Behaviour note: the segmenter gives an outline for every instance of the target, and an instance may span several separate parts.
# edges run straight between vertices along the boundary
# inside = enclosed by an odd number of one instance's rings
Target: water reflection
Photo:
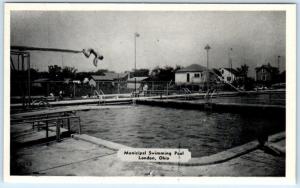
[[[83,133],[93,136],[123,144],[133,147],[164,148],[175,148],[179,147],[191,149],[193,156],[203,156],[213,154],[224,150],[247,142],[256,139],[260,133],[271,134],[281,131],[285,129],[285,122],[284,118],[272,117],[267,118],[262,116],[258,117],[251,117],[247,115],[224,113],[209,113],[201,111],[145,106],[141,105],[130,108],[120,109],[93,110],[85,112],[79,112],[82,121],[83,129]]]

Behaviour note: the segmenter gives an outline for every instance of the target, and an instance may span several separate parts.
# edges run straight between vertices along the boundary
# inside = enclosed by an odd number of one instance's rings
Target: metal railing
[[[18,120],[22,120],[21,121],[17,123],[30,123],[32,124],[32,128],[34,131],[36,127],[38,132],[39,131],[43,129],[44,129],[46,134],[45,137],[49,139],[49,131],[51,131],[51,127],[54,127],[54,129],[56,137],[56,141],[61,141],[61,137],[62,131],[61,133],[61,128],[64,128],[66,123],[67,131],[69,135],[73,132],[71,129],[71,120],[76,120],[77,122],[77,133],[81,135],[81,121],[79,116],[72,115],[62,116],[60,117],[56,116],[40,115],[42,116],[38,116],[23,118]]]

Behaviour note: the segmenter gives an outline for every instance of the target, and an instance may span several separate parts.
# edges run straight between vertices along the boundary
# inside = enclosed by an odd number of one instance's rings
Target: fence
[[[88,83],[83,83],[68,81],[70,82],[62,81],[31,81],[31,95],[33,99],[37,97],[42,97],[53,96],[59,99],[61,97],[65,99],[84,98],[96,96],[99,94],[119,94],[132,93],[136,92],[138,93],[146,90],[148,94],[149,93],[153,94],[158,93],[162,91],[169,91],[166,93],[173,93],[180,92],[184,88],[189,86],[176,86],[174,82],[158,81],[141,81],[136,83],[127,81],[97,81],[95,86]],[[23,90],[21,86],[28,83],[25,81],[15,81],[11,83],[11,95],[13,99],[21,99],[22,97]],[[199,88],[194,86],[189,88],[190,91],[199,91]]]
[[[53,100],[66,100],[88,98],[96,98],[100,95],[119,94],[135,94],[147,96],[160,95],[182,94],[206,91],[206,88],[200,85],[194,84],[183,84],[177,85],[172,81],[139,81],[135,82],[129,81],[97,81],[93,84],[88,83],[83,83],[76,81],[33,81],[30,83],[31,87],[31,102],[35,100],[44,97],[48,97],[48,99],[50,95]],[[16,103],[24,101],[24,95],[22,98],[22,93],[24,93],[20,85],[28,83],[25,81],[12,81],[11,84],[11,102]]]

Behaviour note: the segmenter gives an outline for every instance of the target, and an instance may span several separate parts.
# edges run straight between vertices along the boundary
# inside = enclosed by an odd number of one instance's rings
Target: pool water
[[[254,93],[250,94],[242,96],[236,96],[220,97],[216,97],[211,99],[211,102],[218,103],[235,103],[254,104],[261,104],[280,105],[285,105],[285,93],[275,93],[261,94],[257,94]],[[199,99],[194,101],[202,102],[205,100],[203,99]]]
[[[270,135],[285,130],[285,117],[254,117],[250,115],[242,114],[220,113],[211,113],[202,111],[167,108],[139,105],[127,108],[121,108],[98,110],[82,111],[76,113],[81,117],[82,125],[82,133],[103,139],[134,147],[157,148],[188,148],[192,153],[193,157],[207,156],[248,142],[257,139],[257,135],[263,132]]]

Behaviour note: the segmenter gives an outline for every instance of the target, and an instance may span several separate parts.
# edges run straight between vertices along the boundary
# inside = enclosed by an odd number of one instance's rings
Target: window
[[[196,78],[199,78],[201,76],[199,75],[201,74],[198,73],[194,74],[195,79]]]
[[[231,77],[227,77],[227,81],[231,81]]]
[[[266,75],[262,75],[261,79],[262,81],[266,81]]]
[[[264,76],[264,81],[268,80],[267,79],[267,76],[265,74]]]

